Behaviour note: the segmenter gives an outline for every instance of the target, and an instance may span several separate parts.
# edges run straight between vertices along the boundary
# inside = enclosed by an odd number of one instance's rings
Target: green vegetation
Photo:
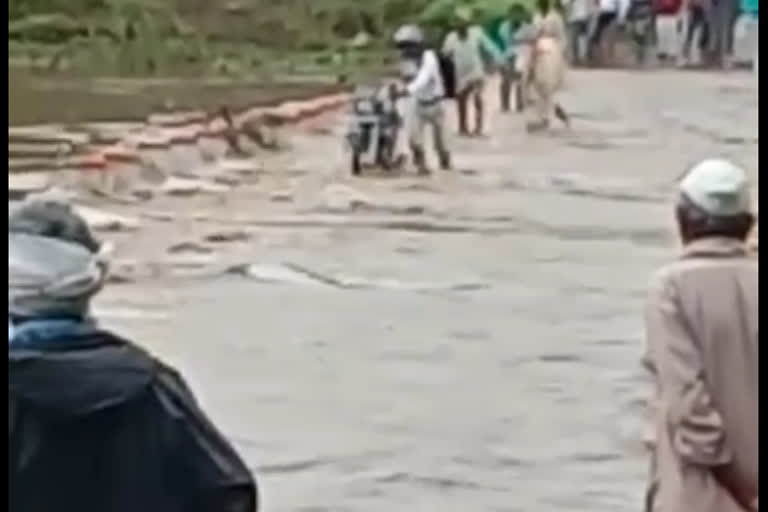
[[[60,73],[131,76],[204,75],[251,77],[257,75],[318,73],[342,75],[385,64],[387,38],[398,24],[415,21],[425,23],[436,32],[442,31],[459,5],[474,8],[481,23],[505,12],[513,0],[9,0],[9,65]],[[368,41],[355,40],[355,35],[368,34]]]

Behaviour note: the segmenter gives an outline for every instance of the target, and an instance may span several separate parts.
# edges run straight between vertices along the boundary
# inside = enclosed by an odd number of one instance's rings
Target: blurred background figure
[[[572,66],[583,66],[586,62],[590,21],[596,10],[594,0],[566,0],[565,5],[565,16],[567,24],[568,40],[568,49],[569,61]]]
[[[759,39],[758,24],[758,0],[741,0],[740,7],[740,14],[736,22],[734,30],[734,61],[741,66],[748,66],[754,68],[756,65]]]
[[[739,14],[740,0],[713,0],[713,4],[710,10],[709,25],[710,29],[708,43],[708,64],[711,66],[726,69],[731,67],[732,63],[734,44],[734,29],[737,18]]]
[[[565,27],[560,11],[553,6],[549,0],[537,0],[537,13],[534,19],[533,26],[535,37],[533,49],[528,66],[529,70],[524,76],[524,83],[530,85],[536,118],[528,123],[527,127],[528,131],[539,131],[549,128],[552,114],[567,125],[569,121],[564,109],[556,102],[555,96],[563,87],[567,65],[566,58],[566,49],[567,39]]]
[[[562,10],[557,0],[537,0],[536,11],[534,15],[533,23],[537,38],[544,38],[553,39],[559,46],[563,55],[567,56],[568,37]]]
[[[464,136],[474,135],[479,136],[483,134],[485,109],[484,100],[485,73],[484,54],[489,57],[495,68],[503,68],[505,60],[494,42],[488,37],[483,28],[474,23],[472,10],[463,8],[456,11],[454,23],[455,29],[447,34],[441,52],[453,60],[456,80],[456,96],[458,113],[459,135]],[[474,108],[474,127],[471,131],[468,122],[468,111],[470,103]]]
[[[624,24],[631,6],[631,0],[598,0],[597,12],[594,17],[593,26],[589,40],[588,52],[590,64],[600,66],[611,65],[615,64],[615,38],[617,26]]]
[[[625,25],[626,34],[633,47],[635,60],[638,65],[643,66],[649,63],[648,58],[655,44],[655,37],[656,33],[654,7],[654,0],[630,0],[630,4]]]
[[[660,63],[664,65],[675,63],[679,60],[680,42],[680,35],[682,26],[683,0],[654,0],[654,11],[656,22],[656,42],[657,56]]]
[[[683,8],[683,20],[682,37],[683,41],[679,63],[681,67],[694,66],[698,66],[702,64],[702,57],[706,50],[710,31],[709,24],[710,15],[712,7],[712,0],[688,0]]]
[[[498,38],[502,43],[504,62],[501,69],[500,96],[501,112],[510,112],[510,102],[513,89],[515,94],[515,107],[517,112],[521,112],[524,107],[522,88],[520,86],[520,80],[522,73],[519,67],[520,61],[519,57],[520,50],[523,45],[524,27],[531,28],[531,13],[521,4],[516,3],[509,8],[507,18],[500,24]]]

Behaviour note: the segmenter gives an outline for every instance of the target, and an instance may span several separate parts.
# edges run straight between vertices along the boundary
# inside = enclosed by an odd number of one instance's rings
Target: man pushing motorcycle
[[[447,170],[451,167],[450,154],[446,146],[445,131],[445,116],[442,103],[446,93],[439,56],[436,51],[427,47],[424,34],[421,28],[415,25],[406,25],[395,31],[394,42],[400,54],[401,77],[405,84],[401,94],[405,96],[404,107],[405,126],[408,142],[414,163],[420,175],[429,175],[430,171],[427,165],[424,144],[424,138],[427,127],[432,128],[433,142],[441,169]]]

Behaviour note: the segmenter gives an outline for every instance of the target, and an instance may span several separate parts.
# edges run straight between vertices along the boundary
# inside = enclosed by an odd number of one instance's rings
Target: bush
[[[423,23],[429,34],[437,38],[443,36],[458,6],[468,6],[475,11],[479,23],[487,24],[492,18],[503,15],[513,1],[529,3],[533,0],[238,0],[96,0],[9,0],[9,40],[14,42],[16,50],[25,45],[38,51],[40,44],[54,46],[56,57],[50,67],[55,70],[60,62],[67,62],[76,68],[93,58],[93,67],[107,71],[110,67],[119,72],[155,74],[180,63],[198,63],[204,67],[217,60],[256,62],[249,55],[257,48],[285,52],[344,52],[348,42],[361,31],[371,35],[370,46],[382,48],[401,23]],[[237,56],[216,54],[212,48],[233,47]]]

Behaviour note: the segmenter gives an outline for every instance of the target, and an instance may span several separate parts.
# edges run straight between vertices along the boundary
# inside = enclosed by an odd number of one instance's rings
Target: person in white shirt
[[[682,24],[683,0],[655,0],[654,7],[656,23],[656,40],[657,56],[660,63],[665,64],[671,64],[676,63],[679,59],[681,48],[680,33]]]
[[[442,50],[444,55],[448,56],[453,60],[455,70],[459,131],[460,136],[470,136],[467,118],[468,103],[472,100],[475,110],[475,125],[473,133],[478,136],[482,134],[483,129],[484,107],[483,99],[485,75],[483,52],[492,58],[499,68],[503,63],[503,57],[496,46],[485,33],[482,28],[472,23],[472,13],[467,9],[459,9],[456,14],[456,29],[450,32],[445,38]]]
[[[431,127],[433,132],[433,141],[441,169],[448,170],[450,167],[450,154],[446,146],[444,124],[444,113],[442,105],[445,92],[439,59],[435,51],[426,47],[423,31],[417,25],[405,25],[395,32],[394,41],[400,53],[401,75],[405,83],[406,104],[405,113],[406,132],[414,163],[420,174],[425,175],[430,173],[427,166],[424,148],[424,136],[427,127]]]

